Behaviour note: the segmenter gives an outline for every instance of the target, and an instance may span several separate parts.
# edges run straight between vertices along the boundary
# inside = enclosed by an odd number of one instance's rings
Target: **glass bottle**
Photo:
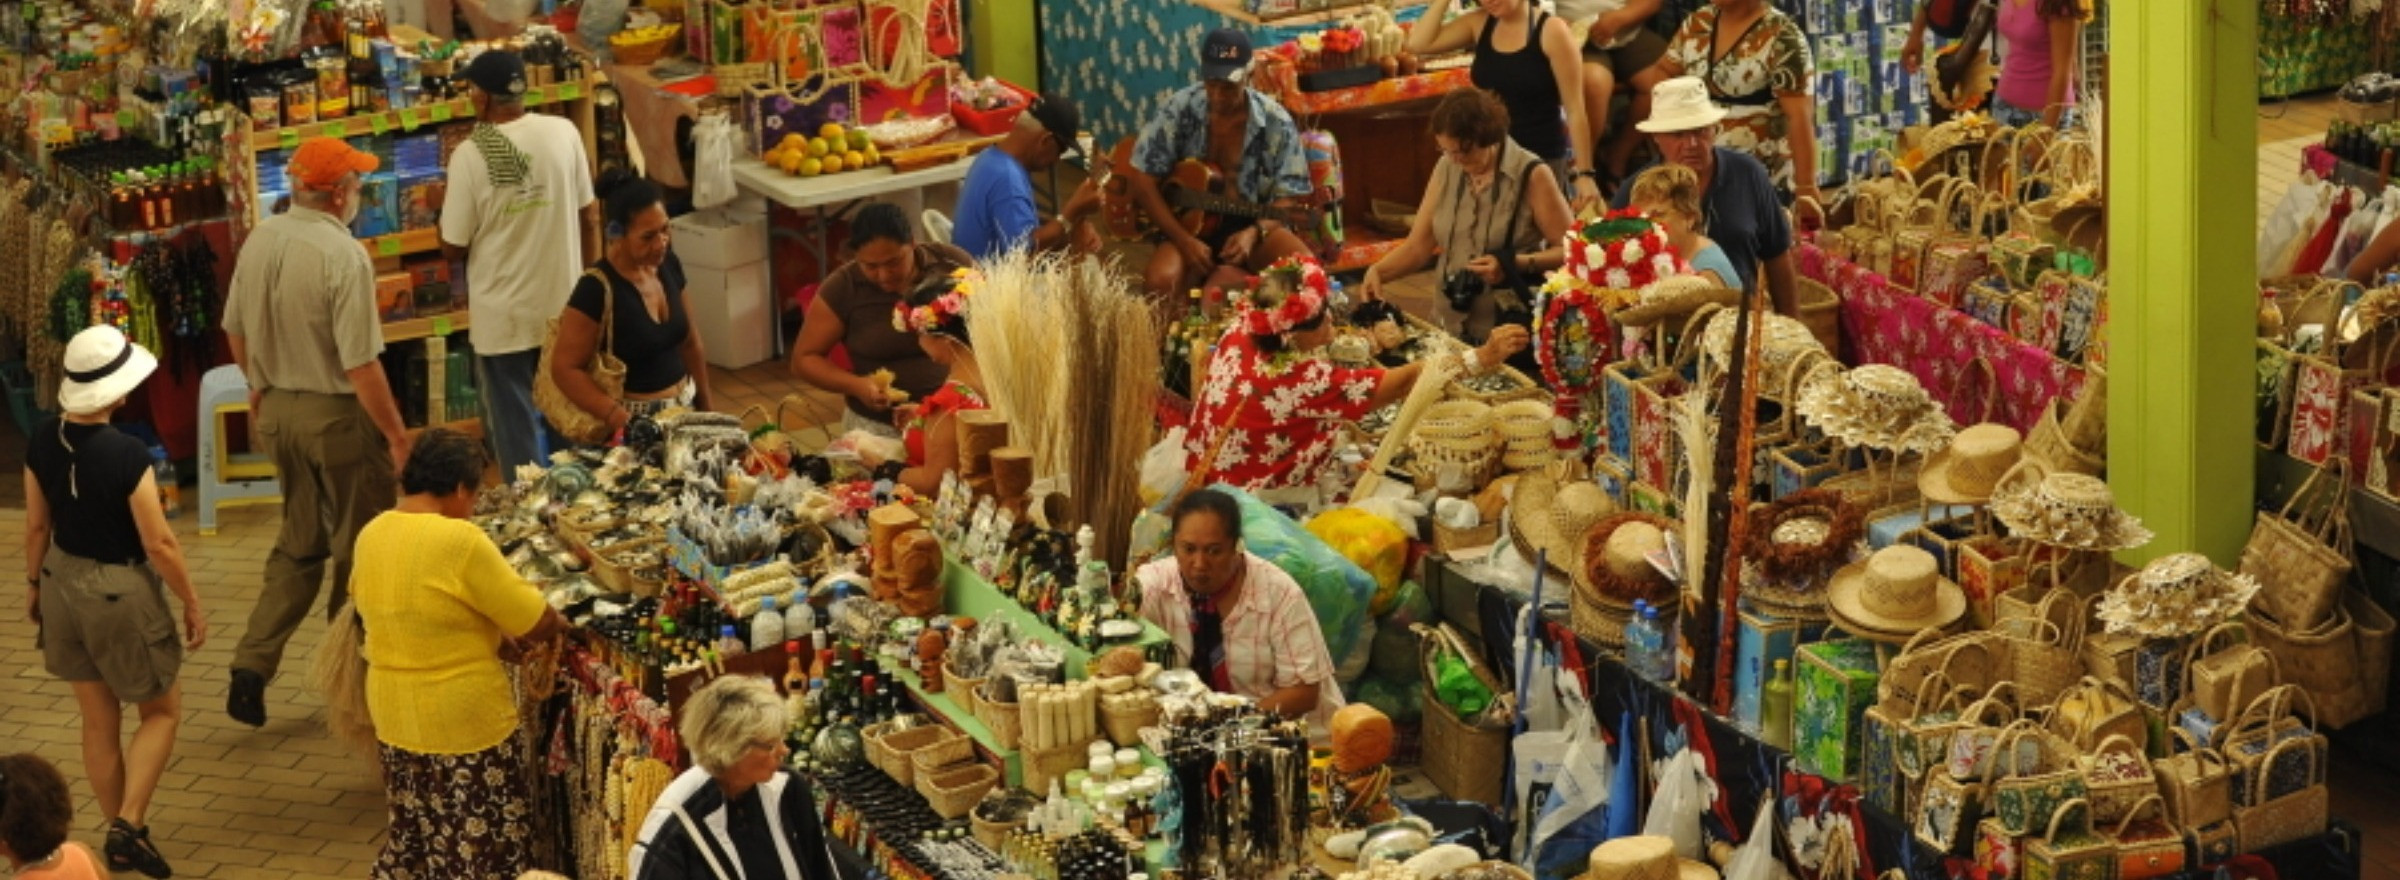
[[[1776,748],[1789,749],[1792,741],[1792,721],[1794,690],[1788,659],[1776,659],[1771,677],[1762,687],[1760,740]]]

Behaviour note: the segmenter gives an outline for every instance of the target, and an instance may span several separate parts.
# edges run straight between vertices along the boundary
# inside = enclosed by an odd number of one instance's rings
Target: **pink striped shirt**
[[[1334,666],[1312,607],[1296,581],[1272,563],[1245,550],[1242,558],[1247,567],[1235,606],[1223,612],[1224,645],[1235,693],[1263,699],[1278,689],[1314,682],[1319,685],[1319,705],[1308,717],[1321,726],[1345,703],[1334,677]],[[1167,633],[1174,643],[1174,667],[1189,668],[1193,661],[1192,603],[1175,560],[1170,556],[1142,565],[1135,574],[1142,591],[1140,613]]]

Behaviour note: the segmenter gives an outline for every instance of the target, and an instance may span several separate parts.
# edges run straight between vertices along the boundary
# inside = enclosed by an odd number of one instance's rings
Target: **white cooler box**
[[[687,284],[684,294],[687,313],[704,346],[709,363],[736,370],[771,358],[775,323],[772,311],[764,213],[701,211],[672,220],[673,249],[685,270]]]

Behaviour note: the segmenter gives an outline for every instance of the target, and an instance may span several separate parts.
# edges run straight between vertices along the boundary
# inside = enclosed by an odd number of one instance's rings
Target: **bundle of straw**
[[[1050,523],[1056,529],[1083,523],[1094,527],[1097,555],[1115,565],[1125,565],[1132,521],[1139,510],[1139,462],[1153,440],[1152,394],[1159,382],[1157,332],[1150,306],[1113,263],[1094,259],[1018,253],[983,264],[984,284],[969,315],[969,328],[993,407],[1008,417],[1013,444],[1030,450],[1036,479],[1057,478],[1068,497],[1069,523]]]

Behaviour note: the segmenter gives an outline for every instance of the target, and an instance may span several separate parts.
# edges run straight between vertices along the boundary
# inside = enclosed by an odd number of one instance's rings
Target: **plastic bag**
[[[1422,690],[1413,676],[1406,681],[1379,675],[1370,674],[1358,680],[1351,696],[1353,701],[1371,706],[1384,713],[1397,725],[1410,725],[1420,722],[1422,715]]]
[[[711,113],[702,116],[692,131],[695,149],[692,195],[694,208],[703,210],[729,203],[737,197],[737,188],[730,168],[737,154],[737,131],[724,113]]]
[[[1234,497],[1241,512],[1244,549],[1276,565],[1300,586],[1318,620],[1329,658],[1346,658],[1364,633],[1369,600],[1377,588],[1373,577],[1285,515],[1243,491],[1222,483],[1214,487]]]
[[[1180,425],[1168,430],[1162,438],[1145,452],[1139,471],[1139,493],[1145,505],[1153,505],[1178,493],[1187,479],[1185,442],[1187,437],[1186,429]]]
[[[1564,704],[1566,748],[1543,797],[1528,841],[1531,860],[1537,880],[1570,880],[1587,872],[1590,852],[1607,838],[1610,774],[1606,743],[1601,739],[1592,710],[1575,678],[1558,678],[1559,700]],[[1519,773],[1527,772],[1525,763],[1519,763]]]
[[[1408,556],[1408,536],[1389,521],[1373,513],[1351,507],[1329,510],[1309,520],[1305,528],[1374,578],[1377,586],[1369,605],[1369,614],[1380,617],[1388,608],[1398,588]]]
[[[1493,693],[1474,673],[1467,661],[1445,651],[1436,661],[1434,688],[1436,696],[1461,719],[1478,718],[1491,703]]]
[[[1528,645],[1529,618],[1537,611],[1530,602],[1520,608],[1511,651],[1513,657],[1522,658],[1528,665],[1527,677],[1521,680],[1529,684],[1521,691],[1525,703],[1520,707],[1527,730],[1558,730],[1568,723],[1567,710],[1559,693],[1562,687],[1579,688],[1581,683],[1568,676],[1563,679],[1559,674],[1556,658],[1537,636],[1532,638],[1534,644]]]
[[[1664,836],[1674,841],[1676,852],[1682,858],[1698,860],[1705,857],[1701,832],[1701,816],[1710,806],[1712,786],[1705,774],[1705,764],[1700,756],[1687,747],[1679,750],[1668,760],[1659,775],[1659,781],[1642,834]]]
[[[586,46],[598,47],[605,52],[610,45],[608,38],[625,29],[630,3],[626,0],[584,0],[577,18],[576,31]]]
[[[2269,278],[2291,274],[2294,257],[2305,241],[2323,221],[2332,202],[2333,186],[2323,181],[2303,181],[2292,185],[2274,207],[2259,230],[2256,252],[2259,278]]]
[[[1775,854],[1774,820],[1775,803],[1771,793],[1761,805],[1747,838],[1725,866],[1724,880],[1791,880],[1791,875]]]
[[[1357,680],[1371,667],[1376,639],[1380,632],[1376,623],[1369,621],[1363,624],[1365,631],[1360,638],[1355,638],[1348,653],[1336,657],[1335,670],[1335,681],[1345,683]]]
[[[1407,580],[1402,582],[1388,608],[1376,615],[1379,625],[1386,628],[1396,628],[1406,632],[1412,625],[1421,623],[1434,624],[1435,610],[1431,597],[1416,580]]]

